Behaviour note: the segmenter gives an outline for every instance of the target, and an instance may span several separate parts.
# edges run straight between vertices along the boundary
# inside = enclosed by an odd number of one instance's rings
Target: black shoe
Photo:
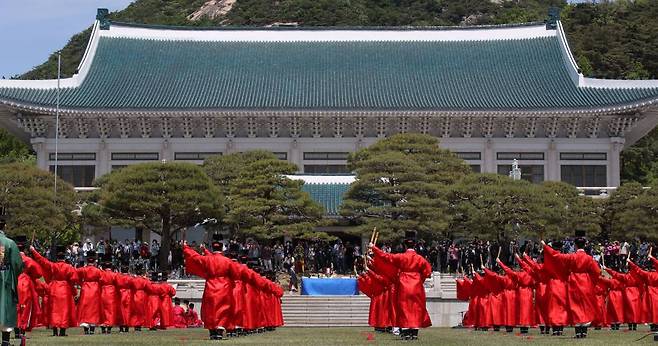
[[[64,337],[67,336],[66,333],[66,329],[64,328],[60,328],[59,331],[59,335],[60,337]]]
[[[52,336],[58,336],[58,332],[57,328],[52,328]]]

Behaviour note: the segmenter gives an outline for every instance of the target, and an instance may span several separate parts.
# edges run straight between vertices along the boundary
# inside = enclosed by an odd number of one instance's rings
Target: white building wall
[[[287,153],[287,160],[296,164],[302,174],[304,164],[346,164],[345,160],[304,160],[303,152],[351,152],[375,143],[378,138],[304,138],[244,138],[114,138],[105,139],[91,138],[87,139],[71,138],[59,139],[59,153],[96,153],[96,161],[71,161],[59,160],[59,165],[96,165],[95,176],[99,177],[111,171],[112,166],[134,164],[144,162],[129,160],[123,161],[111,160],[111,154],[119,152],[146,153],[159,153],[159,160],[173,160],[175,152],[220,152],[224,153],[237,152],[259,149]],[[624,138],[440,138],[440,146],[456,152],[481,152],[481,160],[469,160],[469,164],[480,165],[482,172],[496,173],[498,165],[511,165],[513,160],[497,160],[497,152],[544,152],[544,160],[519,161],[523,165],[544,165],[544,180],[560,180],[560,167],[565,164],[574,165],[607,165],[607,186],[616,186],[620,184],[620,163],[619,156],[624,145]],[[55,162],[48,159],[48,154],[55,151],[54,139],[34,138],[32,143],[37,155],[37,163],[40,168],[46,169]],[[560,152],[594,152],[607,154],[607,160],[597,161],[560,161]],[[202,164],[201,160],[187,162]]]

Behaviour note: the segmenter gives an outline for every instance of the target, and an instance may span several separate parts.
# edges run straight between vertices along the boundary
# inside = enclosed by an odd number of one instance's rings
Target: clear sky
[[[102,7],[115,11],[124,8],[134,0],[0,0],[0,76],[10,77],[28,71],[33,67],[44,62],[51,53],[63,47],[73,35],[92,25],[95,18],[97,8]]]

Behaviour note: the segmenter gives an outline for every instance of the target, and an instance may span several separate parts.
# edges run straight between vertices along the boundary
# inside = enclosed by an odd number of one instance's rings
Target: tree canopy
[[[288,179],[285,175],[293,174],[298,170],[295,164],[278,159],[272,152],[262,151],[250,151],[242,153],[238,153],[208,158],[204,163],[204,169],[226,196],[226,214],[223,222],[234,234],[242,236],[251,236],[263,239],[270,239],[285,235],[300,236],[312,231],[323,216],[322,207],[312,200],[309,195],[301,190],[304,181]]]
[[[421,237],[429,237],[441,235],[446,231],[451,220],[446,195],[448,191],[447,187],[472,172],[470,167],[450,151],[439,148],[437,139],[429,135],[411,134],[397,134],[351,154],[348,160],[350,169],[356,173],[356,180],[346,194],[340,214],[354,224],[359,225],[362,232],[367,232],[374,227],[380,228],[383,238],[398,238],[404,235],[404,231],[417,231]]]
[[[223,199],[220,191],[200,167],[189,163],[146,163],[133,165],[112,172],[102,182],[101,187],[100,204],[110,217],[131,222],[135,226],[142,226],[161,235],[161,247],[159,263],[162,268],[167,268],[167,260],[173,235],[209,218],[221,219],[222,214]]]
[[[7,229],[10,235],[26,235],[29,239],[34,232],[35,238],[49,243],[54,241],[65,243],[78,237],[79,232],[78,223],[73,212],[76,208],[76,196],[72,186],[58,178],[56,198],[54,187],[55,178],[53,174],[42,170],[33,165],[22,163],[12,163],[10,164],[0,164],[0,207],[4,207],[7,214]]]

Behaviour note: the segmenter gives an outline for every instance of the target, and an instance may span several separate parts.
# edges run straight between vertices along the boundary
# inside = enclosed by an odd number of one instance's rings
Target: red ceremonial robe
[[[160,283],[154,282],[149,281],[149,283],[146,287],[146,292],[148,296],[147,301],[146,313],[144,326],[148,328],[154,328],[160,324],[161,320],[161,313],[160,306],[161,308],[160,295]]]
[[[51,262],[42,256],[36,250],[31,252],[36,262],[40,264],[44,272],[44,276],[50,279],[48,295],[49,297],[47,310],[49,314],[48,319],[50,327],[61,328],[68,328],[77,326],[76,317],[76,309],[74,299],[76,292],[74,285],[78,283],[78,274],[75,268],[63,261]]]
[[[523,327],[529,327],[535,324],[534,318],[535,312],[535,308],[533,302],[533,288],[535,285],[535,281],[531,275],[524,271],[518,272],[511,269],[503,263],[499,261],[499,264],[509,278],[516,283],[516,299],[513,303],[516,308],[516,325]]]
[[[471,287],[472,295],[474,296],[473,301],[474,309],[473,314],[474,316],[472,320],[476,328],[487,328],[492,326],[492,319],[491,306],[489,302],[490,293],[484,281],[484,279],[478,272],[474,273],[473,283]]]
[[[397,303],[396,316],[396,326],[403,328],[425,328],[431,326],[431,321],[428,313],[426,309],[426,296],[424,286],[424,282],[431,274],[431,265],[421,256],[411,249],[401,254],[392,254],[386,253],[376,247],[372,247],[375,258],[379,257],[392,264],[400,271],[398,280],[396,283],[396,299]]]
[[[609,288],[611,284],[611,280],[603,277],[599,277],[595,286],[596,300],[597,301],[595,314],[592,324],[593,327],[605,327],[610,325],[607,320],[606,305],[606,299],[608,295]]]
[[[258,324],[258,304],[256,300],[258,293],[258,291],[255,285],[255,272],[244,265],[244,267],[240,274],[241,281],[243,282],[244,292],[244,299],[242,303],[243,315],[241,319],[243,329],[251,330],[256,329]]]
[[[399,269],[392,264],[379,258],[374,258],[370,264],[370,269],[376,273],[382,276],[382,280],[385,284],[384,290],[378,300],[382,310],[380,314],[388,315],[384,319],[388,321],[386,327],[393,327],[397,321],[396,312],[396,283],[399,279]]]
[[[232,262],[232,271],[234,274],[233,300],[234,306],[232,313],[234,317],[233,323],[235,324],[236,328],[240,328],[244,326],[244,322],[243,321],[244,317],[247,312],[245,309],[245,292],[246,294],[245,284],[241,279],[246,276],[245,270],[248,270],[248,268],[242,264],[236,262]]]
[[[102,271],[93,265],[89,265],[77,269],[81,284],[80,296],[78,302],[78,324],[86,323],[92,325],[98,325],[101,321],[101,306],[100,308],[101,299],[100,280]]]
[[[624,319],[624,300],[623,298],[624,284],[615,278],[605,280],[609,280],[608,287],[609,288],[607,297],[606,312],[606,321],[610,324],[619,324],[623,323]]]
[[[619,280],[624,286],[624,288],[622,292],[623,300],[624,323],[643,323],[643,303],[641,293],[641,288],[644,284],[640,279],[631,274],[627,273],[626,274],[615,271],[609,268],[606,268],[607,272],[615,279]]]
[[[185,317],[185,312],[184,308],[179,305],[175,305],[172,310],[173,316],[173,324],[174,328],[187,328],[187,325]]]
[[[50,327],[50,313],[48,309],[49,303],[48,295],[49,289],[49,284],[45,282],[40,280],[35,280],[35,287],[39,298],[41,298],[40,310],[41,312],[36,321],[34,327]]]
[[[110,269],[106,269],[101,272],[100,284],[101,286],[101,325],[104,326],[109,327],[121,325],[120,301],[119,292],[116,282],[119,275],[118,273],[114,272]]]
[[[119,291],[119,307],[120,315],[118,319],[121,323],[122,326],[134,326],[132,320],[131,313],[133,302],[132,277],[126,274],[117,274],[117,277],[115,278],[116,286]]]
[[[524,255],[518,263],[525,272],[531,275],[535,283],[535,318],[537,325],[544,326],[548,325],[548,306],[547,283],[549,280],[549,275],[542,265],[535,262],[533,259],[526,255]]]
[[[631,273],[642,280],[647,287],[646,294],[648,300],[648,304],[645,304],[647,322],[651,324],[658,324],[658,272],[650,272],[642,269],[633,262],[629,262]]]
[[[369,325],[378,328],[383,328],[392,326],[397,321],[392,321],[388,313],[388,307],[389,297],[386,289],[388,284],[384,278],[380,275],[371,270],[367,273],[371,279],[370,283],[373,296],[371,299]]]
[[[210,256],[202,256],[188,246],[184,246],[183,251],[185,261],[186,271],[191,274],[199,276],[206,280],[202,301],[201,314],[201,318],[204,323],[206,329],[216,329],[222,327],[228,329],[232,329],[233,325],[232,321],[233,315],[233,277],[231,260],[227,258],[220,253],[215,253]]]
[[[173,312],[173,305],[172,298],[176,295],[176,291],[173,286],[169,285],[169,284],[165,282],[160,284],[159,292],[160,294],[160,306],[161,318],[160,327],[163,329],[173,326],[174,315]]]
[[[572,254],[563,254],[555,250],[548,245],[544,245],[544,261],[546,266],[551,270],[555,272],[563,272],[568,275],[567,280],[568,307],[570,314],[571,322],[577,326],[590,324],[595,318],[597,304],[595,290],[596,281],[600,274],[600,269],[598,265],[591,256],[581,249]]]
[[[17,322],[16,327],[29,332],[39,321],[41,313],[41,308],[39,304],[39,296],[36,289],[36,281],[43,276],[43,272],[41,266],[33,259],[20,252],[24,265],[22,273],[18,276],[18,282],[17,291],[18,295],[17,314]]]
[[[472,280],[466,277],[456,280],[457,295],[457,299],[464,301],[469,301],[468,310],[463,317],[462,322],[463,327],[472,327],[474,324],[472,319],[475,314],[471,314],[472,306],[474,306],[471,293]]]
[[[133,301],[137,304],[133,304],[131,310],[131,316],[132,326],[138,327],[147,326],[147,314],[149,297],[147,291],[150,282],[145,276],[134,276],[131,281],[132,285]]]
[[[277,326],[283,326],[284,322],[281,304],[281,298],[283,297],[284,293],[283,289],[277,284],[273,283],[274,288],[275,304],[275,313],[277,324]]]
[[[490,293],[489,301],[491,310],[492,318],[492,322],[494,326],[504,326],[506,322],[505,317],[505,312],[503,298],[503,284],[501,280],[499,280],[498,275],[485,267],[484,272],[485,270],[484,282],[488,289]]]
[[[567,285],[568,273],[564,271],[560,271],[554,266],[547,265],[546,260],[541,267],[548,278],[546,289],[547,317],[547,325],[552,327],[557,326],[566,326],[570,324],[568,305],[568,292]]]

